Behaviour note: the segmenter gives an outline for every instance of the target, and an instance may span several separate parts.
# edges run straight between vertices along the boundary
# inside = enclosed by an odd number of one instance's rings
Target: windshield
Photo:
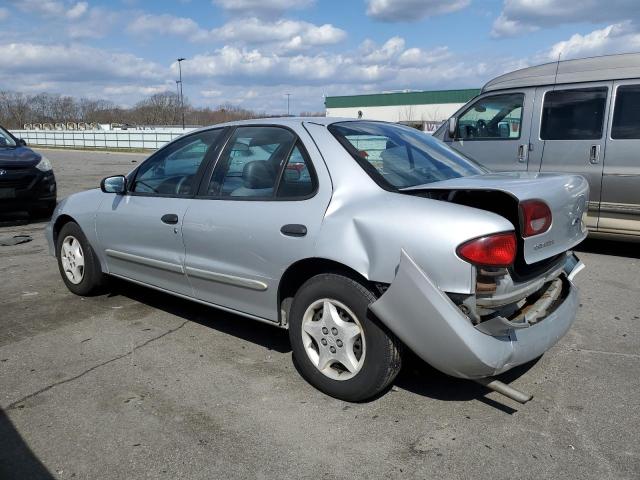
[[[453,150],[438,140],[418,130],[400,125],[378,122],[354,121],[331,124],[328,128],[331,132],[376,182],[387,188],[401,189],[448,179],[487,173],[486,169],[472,160]]]
[[[17,146],[15,141],[10,134],[6,130],[1,127],[0,128],[0,148],[3,147],[13,147]]]

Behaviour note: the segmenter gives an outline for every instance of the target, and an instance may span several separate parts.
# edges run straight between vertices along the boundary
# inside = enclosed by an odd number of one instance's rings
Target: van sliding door
[[[534,112],[535,121],[531,137],[533,151],[541,157],[540,172],[552,172],[580,174],[588,180],[590,188],[589,208],[587,218],[587,226],[592,229],[597,229],[602,176],[606,145],[605,138],[608,124],[609,100],[611,93],[612,82],[597,82],[575,85],[548,86],[536,90],[536,106]]]
[[[640,235],[640,159],[639,155],[640,149],[640,81],[636,80],[615,81],[611,105],[613,109],[610,125],[609,134],[606,142],[607,156],[604,162],[600,214],[597,230],[605,232]]]

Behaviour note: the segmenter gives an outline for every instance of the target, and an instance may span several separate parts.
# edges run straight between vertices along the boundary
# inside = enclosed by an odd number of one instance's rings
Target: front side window
[[[608,89],[604,87],[552,91],[547,92],[544,98],[540,136],[541,140],[596,140],[602,137],[605,109]]]
[[[0,147],[16,147],[17,145],[13,138],[12,137],[7,131],[0,127]]]
[[[640,85],[627,85],[618,87],[616,97],[611,133],[611,139],[640,139]]]
[[[178,196],[191,196],[195,191],[195,186],[196,175],[206,155],[215,145],[221,134],[222,129],[215,129],[202,132],[179,139],[153,156],[141,166],[136,175],[131,188],[131,192],[161,195]]]
[[[394,190],[455,178],[486,173],[488,170],[454,150],[438,140],[413,128],[379,122],[353,121],[336,123],[329,126],[329,130],[374,180],[386,188]]]
[[[494,140],[507,139],[516,139],[520,138],[523,109],[524,94],[517,93],[485,97],[479,100],[468,110],[458,118],[457,138],[465,140],[479,140],[490,139]]]
[[[281,170],[289,159],[296,144],[297,138],[292,132],[284,128],[267,126],[238,127],[230,139],[214,171],[208,190],[208,195],[228,197],[272,198],[275,194]]]

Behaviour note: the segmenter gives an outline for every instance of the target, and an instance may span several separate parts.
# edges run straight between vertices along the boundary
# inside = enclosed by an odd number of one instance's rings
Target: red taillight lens
[[[515,233],[511,232],[509,233],[501,233],[477,238],[464,243],[458,247],[457,252],[461,258],[473,264],[481,266],[504,267],[512,265],[516,257],[517,245]]]
[[[552,221],[552,214],[547,204],[539,200],[528,200],[520,203],[521,216],[522,220],[522,237],[528,237],[540,234],[545,232],[550,228]]]

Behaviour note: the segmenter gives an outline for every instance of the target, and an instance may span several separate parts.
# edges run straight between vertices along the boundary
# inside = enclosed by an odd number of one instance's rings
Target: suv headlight
[[[50,171],[52,170],[52,166],[50,160],[44,156],[42,156],[40,162],[35,166],[40,170],[46,172],[46,171]]]

